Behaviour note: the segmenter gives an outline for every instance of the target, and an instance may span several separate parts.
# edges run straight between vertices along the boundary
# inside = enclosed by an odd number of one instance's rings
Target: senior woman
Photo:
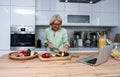
[[[44,42],[47,47],[47,51],[51,53],[54,53],[53,48],[54,47],[59,49],[58,53],[59,51],[66,52],[67,52],[69,47],[68,37],[67,32],[67,30],[61,27],[62,23],[62,19],[61,19],[60,15],[56,14],[54,15],[53,16],[50,21],[50,27],[45,30],[45,41]]]

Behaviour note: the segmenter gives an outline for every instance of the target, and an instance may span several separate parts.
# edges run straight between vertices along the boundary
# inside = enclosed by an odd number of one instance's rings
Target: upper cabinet
[[[65,3],[65,12],[70,12],[68,11],[77,12],[92,12],[92,8],[91,4],[79,3]]]
[[[71,12],[76,11],[78,12],[79,10],[79,3],[65,3],[65,11],[69,11],[67,12],[73,11]]]
[[[10,5],[10,0],[0,0],[0,5]]]
[[[36,25],[41,25],[39,26],[44,25],[45,26],[49,25],[50,21],[50,20],[54,14],[59,14],[61,16],[62,20],[63,20],[62,25],[64,25],[64,18],[65,20],[64,16],[64,12],[56,11],[37,11],[36,16]]]
[[[120,15],[120,0],[118,0],[118,12]]]
[[[23,7],[15,6],[11,6],[11,25],[35,25],[35,7]]]
[[[63,25],[68,26],[77,26],[75,25],[80,26],[117,26],[118,24],[118,11],[119,13],[120,11],[117,10],[119,9],[118,6],[119,6],[118,3],[119,0],[102,0],[95,4],[83,3],[77,3],[63,2],[59,2],[59,0],[36,0],[36,25],[48,25],[50,20],[50,17],[54,14],[60,14],[62,17],[63,21]]]
[[[14,25],[31,25],[35,26],[35,0],[11,0],[11,26]]]
[[[92,24],[95,26],[117,26],[118,24],[118,0],[103,0],[97,3],[92,5],[93,9],[92,10]]]
[[[35,0],[11,0],[11,5],[16,6],[35,6]]]
[[[10,6],[0,6],[0,28],[1,26],[0,31],[1,35],[0,36],[0,44],[1,42],[0,46],[0,50],[9,50],[10,48]]]
[[[58,0],[51,0],[50,3],[50,10],[53,11],[63,11],[63,13],[65,9],[64,6],[65,8],[65,3],[58,2],[60,1]]]
[[[92,18],[93,16],[92,21],[92,25],[97,26],[117,26],[118,24],[118,14],[116,13],[93,13],[93,14]]]
[[[66,25],[71,26],[82,26],[80,25],[85,26],[92,25],[92,21],[91,23],[92,18],[92,14],[88,12],[65,12],[65,26],[68,26]]]
[[[109,12],[107,13],[111,12],[116,13],[118,12],[118,0],[101,0],[101,1],[97,3],[92,5],[93,7],[93,12]]]
[[[91,22],[92,24],[91,20],[92,22],[92,8],[91,4],[77,3],[65,3],[65,26],[69,25],[70,26],[82,26],[80,25],[84,26],[88,25],[86,26],[91,25],[92,25]]]
[[[35,21],[36,25],[42,25],[46,26],[49,25],[50,20],[51,18],[54,14],[58,14],[61,15],[63,22],[62,24],[64,25],[64,18],[65,20],[64,13],[64,3],[59,2],[59,0],[36,0],[36,23]]]
[[[46,11],[50,10],[50,1],[53,1],[51,0],[36,0],[36,11]]]

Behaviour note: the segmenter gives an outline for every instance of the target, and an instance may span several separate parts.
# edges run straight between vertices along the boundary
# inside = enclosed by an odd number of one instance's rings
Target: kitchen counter
[[[70,53],[74,53],[87,52],[98,52],[98,48],[94,47],[76,47],[74,48],[69,48],[68,52]],[[41,53],[46,51],[46,48],[35,48],[35,51],[41,52]]]
[[[72,58],[70,59],[72,60],[67,60],[51,61],[41,61],[37,58],[30,60],[25,60],[21,61],[13,60],[9,59],[7,55],[4,55],[0,57],[0,76],[3,77],[120,77],[120,61],[117,61],[112,58],[109,58],[109,60],[107,62],[95,67],[94,67],[84,64],[76,62],[76,61],[78,58],[82,58],[88,56],[94,56],[94,57],[98,55],[97,53],[71,53]]]

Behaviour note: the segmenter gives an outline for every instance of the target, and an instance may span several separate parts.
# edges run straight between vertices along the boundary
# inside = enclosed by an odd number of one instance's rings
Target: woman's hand
[[[67,52],[69,47],[67,46],[69,45],[65,45],[63,49],[64,52]]]
[[[46,43],[49,48],[53,48],[53,46],[51,42],[48,42]]]

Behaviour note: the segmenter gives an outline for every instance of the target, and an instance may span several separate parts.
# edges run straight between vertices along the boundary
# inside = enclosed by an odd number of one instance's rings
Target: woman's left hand
[[[68,46],[64,46],[63,51],[66,52],[68,51]]]

